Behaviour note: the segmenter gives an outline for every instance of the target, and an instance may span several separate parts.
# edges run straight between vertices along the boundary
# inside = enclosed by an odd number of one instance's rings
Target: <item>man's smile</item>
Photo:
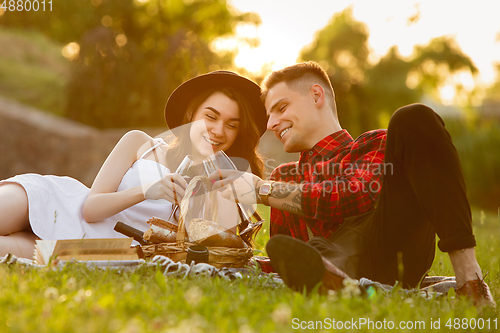
[[[281,139],[283,137],[285,133],[289,131],[291,129],[291,125],[290,127],[288,127],[283,130],[279,133]]]

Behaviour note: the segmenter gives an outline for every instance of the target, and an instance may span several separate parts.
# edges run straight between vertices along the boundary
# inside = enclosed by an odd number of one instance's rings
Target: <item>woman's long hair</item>
[[[167,154],[167,166],[173,173],[182,160],[186,155],[191,154],[191,141],[189,136],[190,128],[188,124],[192,122],[195,112],[206,99],[216,92],[221,92],[238,104],[240,123],[237,137],[229,149],[224,152],[232,158],[238,168],[242,171],[246,171],[249,163],[252,173],[262,178],[264,163],[256,150],[260,139],[260,135],[253,116],[253,111],[247,99],[239,92],[231,87],[215,87],[203,91],[193,98],[189,104],[183,118],[182,125],[177,129],[170,129],[175,133],[175,138],[171,144]]]

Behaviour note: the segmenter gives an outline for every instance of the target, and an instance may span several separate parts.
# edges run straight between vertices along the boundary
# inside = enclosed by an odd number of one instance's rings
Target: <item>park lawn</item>
[[[359,331],[373,331],[380,327],[400,324],[413,327],[412,331],[427,331],[431,329],[430,323],[439,320],[441,331],[450,331],[466,325],[483,325],[482,331],[497,331],[500,319],[498,313],[490,309],[477,310],[466,301],[453,299],[453,292],[441,299],[426,300],[418,296],[403,296],[397,293],[391,295],[375,294],[369,298],[356,295],[355,290],[337,294],[321,295],[314,293],[308,296],[293,292],[285,287],[276,284],[268,277],[252,277],[230,281],[219,278],[192,278],[184,280],[177,278],[164,278],[160,270],[145,267],[133,272],[101,271],[90,269],[78,264],[70,264],[60,270],[24,268],[18,265],[0,267],[0,331],[17,332],[255,332],[294,332],[299,328],[316,327],[318,332],[322,323],[324,331],[329,331],[333,319],[356,324]],[[485,271],[490,271],[487,280],[496,299],[500,298],[499,253],[500,222],[496,214],[486,214],[480,211],[474,211],[474,223],[476,235],[479,242],[477,249],[479,262]],[[437,257],[431,273],[452,275],[446,256],[437,251]],[[257,243],[262,248],[268,233],[268,226],[264,226]]]

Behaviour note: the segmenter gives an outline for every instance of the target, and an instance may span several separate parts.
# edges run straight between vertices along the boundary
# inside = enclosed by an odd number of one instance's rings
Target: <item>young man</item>
[[[428,107],[418,104],[406,106],[396,111],[392,117],[387,131],[378,130],[365,133],[355,140],[341,126],[338,120],[334,94],[327,73],[314,61],[294,65],[270,74],[262,84],[262,98],[269,116],[268,127],[283,144],[286,152],[301,152],[299,161],[276,167],[271,176],[271,182],[247,174],[240,178],[253,179],[258,201],[271,207],[271,239],[266,247],[273,266],[288,285],[295,290],[311,289],[320,282],[328,288],[338,289],[345,277],[359,278],[364,277],[390,285],[400,280],[406,287],[416,287],[433,263],[435,248],[435,233],[440,237],[439,248],[449,254],[456,276],[457,294],[471,297],[476,304],[496,306],[491,293],[483,278],[474,250],[475,242],[471,225],[471,215],[458,155],[440,117]],[[223,172],[224,180],[215,183],[216,188],[236,178],[235,173]],[[226,197],[234,193],[234,185],[232,190],[225,190]],[[240,195],[245,190],[237,188]]]

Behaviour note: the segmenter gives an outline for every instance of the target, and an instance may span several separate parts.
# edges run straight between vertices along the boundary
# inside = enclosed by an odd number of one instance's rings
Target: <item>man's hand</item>
[[[252,205],[258,203],[256,192],[257,185],[263,180],[251,173],[243,172],[235,170],[217,170],[209,176],[209,180],[213,182],[212,190],[219,190],[224,198],[230,200],[244,204]]]

